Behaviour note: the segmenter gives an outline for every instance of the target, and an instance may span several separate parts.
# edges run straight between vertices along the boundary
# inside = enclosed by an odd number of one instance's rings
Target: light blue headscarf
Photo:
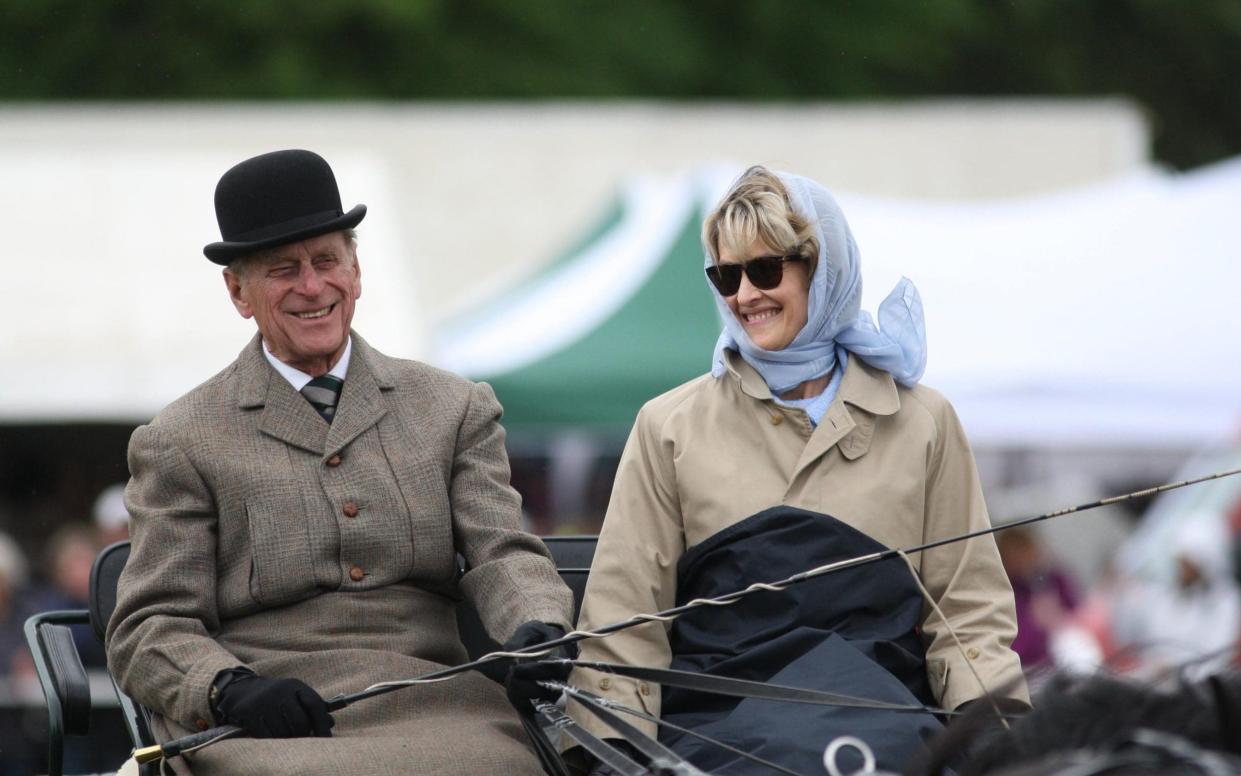
[[[878,308],[879,327],[875,325],[869,313],[860,309],[862,289],[859,252],[844,216],[833,197],[824,187],[806,177],[776,172],[786,188],[794,211],[816,224],[819,253],[809,292],[807,323],[786,348],[775,352],[755,346],[715,288],[710,287],[725,326],[714,349],[712,373],[717,379],[725,374],[724,350],[735,350],[759,372],[774,395],[782,394],[807,381],[825,374],[839,362],[843,369],[846,352],[851,352],[869,364],[889,372],[902,385],[913,386],[924,373],[926,362],[926,336],[921,299],[912,282],[903,277]],[[713,262],[707,251],[705,267]]]

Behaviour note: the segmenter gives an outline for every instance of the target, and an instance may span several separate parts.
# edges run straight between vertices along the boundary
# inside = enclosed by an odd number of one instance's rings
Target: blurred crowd
[[[1241,562],[1241,487],[1236,487],[1218,509],[1166,515],[1155,541],[1147,541],[1139,562],[1125,562],[1125,547],[1120,547],[1089,584],[1081,584],[1047,535],[1031,525],[998,531],[996,540],[1015,595],[1019,632],[1014,644],[1033,688],[1073,675],[1122,674],[1146,683],[1198,681],[1223,669],[1241,667]],[[9,719],[30,722],[38,714],[22,717],[19,709],[41,700],[31,655],[25,643],[22,624],[34,612],[87,608],[92,562],[103,547],[128,538],[128,516],[123,501],[123,484],[116,484],[99,493],[89,518],[60,526],[40,552],[26,553],[14,538],[0,530],[0,699],[6,701]],[[32,731],[11,727],[0,739],[0,774],[20,773],[42,761],[42,744]],[[87,626],[75,627],[75,639],[85,667],[102,671],[106,667],[103,650]],[[538,532],[552,532],[557,528],[531,520],[528,527]],[[538,505],[537,493],[526,501],[529,508]],[[1135,535],[1143,532],[1145,520],[1137,523]],[[584,529],[575,522],[570,530]]]
[[[1241,514],[1241,497],[1234,496],[1229,507],[1214,513],[1189,513],[1178,515],[1155,548],[1156,559],[1148,549],[1142,563],[1122,563],[1123,552],[1117,552],[1090,588],[1083,590],[1051,544],[1030,526],[1003,530],[995,536],[1015,593],[1019,631],[1014,646],[1033,685],[1057,671],[1087,673],[1101,670],[1153,681],[1178,679],[1193,680],[1241,663],[1237,645],[1241,635]]]
[[[1238,662],[1237,645],[1241,630],[1241,497],[1222,515],[1195,515],[1180,522],[1165,546],[1172,573],[1163,575],[1136,574],[1110,563],[1089,588],[1084,588],[1035,527],[1018,527],[1000,531],[995,537],[1016,598],[1019,632],[1014,645],[1032,681],[1058,670],[1089,672],[1101,668],[1151,678],[1182,670],[1191,678]],[[31,614],[52,609],[86,609],[92,561],[104,546],[128,538],[128,516],[123,501],[123,483],[106,488],[95,501],[90,520],[60,526],[37,557],[29,557],[12,537],[0,531],[0,686],[10,693],[35,684],[33,663],[22,632],[22,624]],[[105,664],[102,648],[85,627],[75,633],[85,666],[102,669]],[[531,521],[530,528],[542,534],[556,530]]]
[[[102,547],[128,538],[128,516],[123,503],[123,484],[104,489],[95,502],[90,519],[68,523],[55,530],[40,552],[27,553],[12,536],[0,530],[0,720],[0,774],[32,773],[43,765],[46,712],[41,712],[42,698],[31,654],[25,642],[23,622],[34,613],[53,610],[78,610],[87,608],[92,564]],[[105,651],[87,626],[71,626],[83,664],[89,670],[105,671]],[[72,771],[85,769],[95,764],[89,750],[100,748],[97,740],[67,751],[66,762]]]

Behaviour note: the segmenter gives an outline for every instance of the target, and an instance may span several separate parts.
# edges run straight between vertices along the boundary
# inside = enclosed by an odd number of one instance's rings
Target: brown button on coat
[[[703,376],[650,401],[640,412],[621,459],[579,619],[579,628],[589,629],[675,605],[676,563],[686,549],[752,514],[782,504],[833,515],[889,547],[902,548],[983,528],[990,525],[971,452],[951,405],[938,393],[924,386],[898,387],[890,375],[851,357],[837,394],[816,429],[802,410],[777,407],[759,373],[731,352],[728,371],[721,379]],[[970,669],[976,669],[987,687],[1027,701],[1019,660],[1009,647],[1016,631],[1013,597],[993,540],[988,537],[945,546],[912,558],[928,588],[974,658],[968,661],[928,606],[924,606],[923,634],[928,645],[928,678],[942,706],[951,709],[984,693]],[[641,625],[603,639],[582,642],[582,659],[665,667],[671,662],[665,625]],[[579,668],[571,681],[654,715],[660,713],[660,688],[617,677],[606,689]],[[571,713],[597,735],[613,735],[588,712],[571,703]],[[629,719],[654,735],[655,725]],[[781,576],[804,570],[789,568]]]
[[[127,693],[158,713],[154,733],[162,740],[192,732],[198,719],[211,719],[207,690],[216,672],[243,664],[263,676],[300,678],[326,698],[383,681],[413,677],[467,659],[457,631],[453,595],[462,594],[473,603],[489,633],[501,643],[528,619],[568,626],[572,602],[541,542],[519,530],[519,498],[510,486],[499,407],[490,388],[415,362],[393,359],[376,352],[355,334],[342,394],[331,426],[265,360],[257,336],[230,367],[177,401],[132,435],[129,454],[131,481],[126,493],[133,543],[108,633],[109,667]],[[501,687],[474,672],[449,681],[406,689],[336,711],[333,738],[286,740],[229,739],[189,756],[193,773],[540,773],[540,769]],[[366,519],[344,518],[345,503],[357,501]],[[455,554],[463,553],[471,570],[457,581]],[[173,758],[170,765],[184,773],[186,758]]]

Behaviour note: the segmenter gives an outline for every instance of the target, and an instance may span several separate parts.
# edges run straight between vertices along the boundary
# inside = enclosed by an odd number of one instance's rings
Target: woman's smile
[[[781,313],[781,309],[777,308],[769,308],[762,310],[743,314],[744,321],[747,326],[758,325],[767,322]]]
[[[779,284],[775,288],[759,289],[744,274],[736,293],[725,298],[726,305],[744,328],[754,345],[768,351],[782,350],[792,342],[807,322],[809,280],[804,261],[786,264]],[[769,256],[780,252],[756,239],[745,251],[733,251],[727,244],[719,247],[719,260],[721,264],[742,264],[754,257]]]

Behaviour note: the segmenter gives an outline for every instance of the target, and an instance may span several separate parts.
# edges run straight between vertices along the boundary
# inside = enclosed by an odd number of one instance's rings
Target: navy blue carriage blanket
[[[903,559],[894,558],[812,579],[779,592],[758,591],[727,607],[699,607],[674,620],[669,635],[675,669],[807,688],[902,704],[935,705],[925,671],[925,649],[918,629],[924,600]],[[839,735],[857,736],[871,746],[880,770],[900,771],[921,748],[923,741],[942,727],[931,713],[807,705],[727,696],[664,687],[661,718],[803,773],[822,773],[824,749]],[[832,516],[788,507],[774,507],[749,517],[689,549],[678,562],[676,605],[733,592],[759,580],[782,579],[792,569],[807,569],[888,549],[873,539]],[[694,765],[710,773],[770,775],[771,770],[698,739],[661,726],[659,739]],[[862,768],[862,758],[852,751],[842,751],[837,759],[844,773]]]

